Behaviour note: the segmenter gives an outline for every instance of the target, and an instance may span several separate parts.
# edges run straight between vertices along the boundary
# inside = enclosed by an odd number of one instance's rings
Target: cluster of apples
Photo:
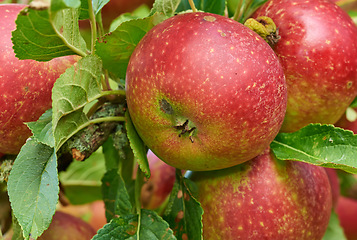
[[[131,57],[126,78],[126,94],[129,112],[138,133],[148,147],[163,161],[170,165],[169,182],[173,181],[175,168],[193,170],[189,177],[198,185],[198,199],[204,211],[203,220],[203,239],[321,239],[325,233],[333,204],[330,183],[324,168],[298,162],[278,161],[268,147],[279,132],[294,132],[310,123],[335,123],[343,114],[357,94],[357,28],[348,15],[333,3],[327,0],[270,0],[252,17],[269,16],[279,29],[280,39],[273,48],[257,34],[234,20],[213,14],[200,12],[180,14],[170,18],[154,27],[140,42]],[[12,48],[11,33],[15,28],[15,20],[18,14],[25,6],[18,4],[0,5],[0,91],[2,95],[0,102],[0,153],[16,155],[31,133],[23,123],[37,120],[42,113],[51,107],[51,89],[57,78],[70,66],[78,60],[77,56],[58,58],[46,63],[29,60],[17,60]],[[167,196],[169,187],[162,193],[154,191],[142,204],[149,208],[157,208],[164,198],[157,200],[151,196]],[[152,181],[156,178],[153,171]]]
[[[311,123],[335,124],[357,95],[357,28],[348,15],[335,4],[327,0],[270,0],[255,13],[253,17],[269,16],[279,29],[280,39],[273,49],[258,35],[233,20],[213,14],[197,12],[177,15],[159,24],[146,34],[134,51],[130,60],[126,77],[126,93],[129,112],[138,133],[145,143],[160,159],[177,168],[193,170],[190,178],[198,185],[198,199],[203,209],[203,239],[321,239],[326,231],[332,207],[331,186],[325,170],[320,167],[298,162],[278,161],[270,151],[269,145],[278,132],[294,132]]]

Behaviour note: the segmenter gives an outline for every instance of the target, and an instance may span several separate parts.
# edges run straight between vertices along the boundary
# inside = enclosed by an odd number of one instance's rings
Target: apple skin
[[[81,219],[73,216],[69,214],[57,211],[53,217],[52,221],[49,227],[37,240],[90,240],[97,232],[87,223]]]
[[[339,127],[347,130],[351,130],[355,134],[357,134],[357,120],[353,121],[349,121],[346,116],[346,114],[344,114],[335,124],[336,127]],[[357,111],[357,108],[354,108],[355,111]]]
[[[241,24],[225,17],[207,13],[198,12],[181,14],[172,17],[157,25],[147,33],[137,46],[130,59],[126,77],[126,96],[131,119],[138,133],[145,143],[160,159],[177,168],[199,171],[221,169],[242,163],[260,154],[271,142],[277,134],[283,121],[286,105],[286,92],[285,78],[278,59],[267,43],[255,33]]]
[[[37,239],[40,240],[90,240],[97,232],[86,222],[81,219],[70,214],[59,211],[57,211],[54,215],[51,223],[47,230],[45,230],[43,234]],[[6,236],[5,240],[12,240],[12,233]]]
[[[160,160],[150,149],[147,154],[151,175],[149,179],[145,182],[142,188],[141,194],[142,204],[144,208],[154,210],[161,206],[161,205],[171,193],[176,177],[176,169],[173,167]]]
[[[282,132],[293,132],[311,123],[334,124],[342,115],[357,94],[357,28],[345,11],[328,0],[270,0],[252,16],[254,17],[265,16],[272,18],[278,28],[281,38],[274,48],[282,64],[286,78],[288,93],[288,101],[285,119],[281,129]]]
[[[0,103],[1,108],[0,115],[0,152],[7,154],[17,154],[27,138],[31,136],[31,132],[24,123],[27,122],[36,121],[47,109],[51,108],[52,103],[51,98],[51,93],[53,85],[56,80],[66,69],[72,65],[78,60],[79,56],[68,56],[54,59],[48,62],[39,62],[32,60],[20,60],[16,57],[12,48],[11,33],[16,28],[15,21],[19,12],[26,6],[19,4],[5,4],[0,6],[0,90],[1,94]]]
[[[204,211],[203,218],[203,239],[208,240],[223,239],[227,240],[234,239],[297,239],[321,240],[327,228],[331,212],[332,202],[330,184],[324,168],[299,162],[277,160],[268,150],[250,161],[231,168],[221,170],[204,172],[193,172],[190,178],[197,184],[198,192],[197,199],[201,204]]]
[[[107,222],[107,220],[105,216],[105,206],[103,201],[102,200],[98,200],[87,204],[78,205],[74,205],[60,206],[59,211],[63,212],[82,219],[83,220],[89,223],[90,227],[91,225],[95,231],[97,231],[103,227]]]
[[[345,197],[340,195],[336,209],[340,222],[340,224],[343,229],[347,239],[350,240],[357,240],[357,200],[350,198]]]
[[[335,169],[329,168],[325,168],[325,170],[327,174],[331,187],[332,199],[332,206],[335,208],[337,205],[338,200],[340,196],[340,185],[337,173]]]

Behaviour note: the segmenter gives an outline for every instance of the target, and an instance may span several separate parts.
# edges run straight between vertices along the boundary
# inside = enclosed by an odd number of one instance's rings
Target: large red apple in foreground
[[[344,11],[329,0],[271,0],[256,12],[255,16],[267,16],[273,19],[279,30],[281,38],[274,49],[278,56],[283,66],[287,84],[288,94],[288,101],[286,115],[281,131],[286,132],[293,132],[311,123],[320,123],[333,124],[339,119],[357,94],[357,28],[348,15]]]
[[[205,172],[193,172],[191,178],[198,186],[198,199],[204,211],[203,218],[203,236],[204,240],[231,239],[248,239],[253,240],[272,239],[321,240],[328,226],[332,203],[330,184],[324,168],[300,162],[286,161],[279,161],[268,151],[250,161],[234,167],[222,170]]]
[[[142,188],[141,195],[142,204],[144,208],[149,209],[155,209],[159,207],[167,198],[170,194],[174,185],[176,177],[176,169],[162,161],[150,150],[149,150],[147,154],[151,175],[149,179],[145,182]]]
[[[7,154],[17,154],[24,143],[31,133],[24,123],[27,122],[36,121],[47,109],[51,108],[51,91],[54,83],[59,76],[70,66],[78,60],[77,56],[62,57],[46,62],[39,62],[32,60],[20,60],[16,57],[12,48],[11,33],[16,28],[15,21],[19,12],[26,6],[18,4],[5,4],[0,6],[0,91],[1,95],[0,102],[0,152]]]
[[[132,120],[138,133],[146,144],[160,159],[177,168],[202,171],[225,168],[244,162],[260,154],[270,143],[279,131],[284,116],[286,105],[286,91],[284,75],[278,59],[267,43],[255,33],[241,24],[225,17],[212,14],[199,12],[176,15],[157,25],[147,33],[138,45],[132,55],[128,67],[126,79],[126,92],[128,107]]]

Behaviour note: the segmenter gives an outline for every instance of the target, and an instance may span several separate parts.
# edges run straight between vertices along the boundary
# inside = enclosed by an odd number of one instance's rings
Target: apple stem
[[[196,8],[193,0],[189,0],[189,3],[191,8],[193,12],[197,12],[198,11],[197,8]]]
[[[95,47],[94,47],[96,40],[97,36],[96,23],[96,18],[93,9],[92,0],[88,0],[88,10],[90,19],[91,29],[91,53],[93,54],[95,50]]]

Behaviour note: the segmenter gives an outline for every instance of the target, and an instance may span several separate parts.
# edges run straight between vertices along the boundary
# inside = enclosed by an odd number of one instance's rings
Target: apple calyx
[[[262,37],[271,47],[274,47],[278,42],[280,38],[279,32],[274,22],[271,18],[265,16],[261,16],[256,18],[257,19],[251,18],[247,19],[244,25],[252,30]]]
[[[193,140],[192,136],[196,127],[194,126],[190,126],[193,125],[188,123],[192,123],[187,119],[186,120],[183,124],[181,124],[174,126],[175,129],[180,130],[182,131],[179,133],[179,137],[180,137],[187,133],[189,134],[189,138],[192,143],[195,141]]]
[[[176,129],[176,130],[180,130],[180,132],[178,136],[180,137],[188,133],[190,141],[193,143],[194,141],[192,137],[196,128],[192,122],[188,119],[182,119],[179,117],[178,116],[175,120],[177,124],[174,126],[172,127]],[[173,108],[169,102],[165,99],[161,99],[159,102],[160,108],[163,112],[170,115],[174,115],[175,112]]]

